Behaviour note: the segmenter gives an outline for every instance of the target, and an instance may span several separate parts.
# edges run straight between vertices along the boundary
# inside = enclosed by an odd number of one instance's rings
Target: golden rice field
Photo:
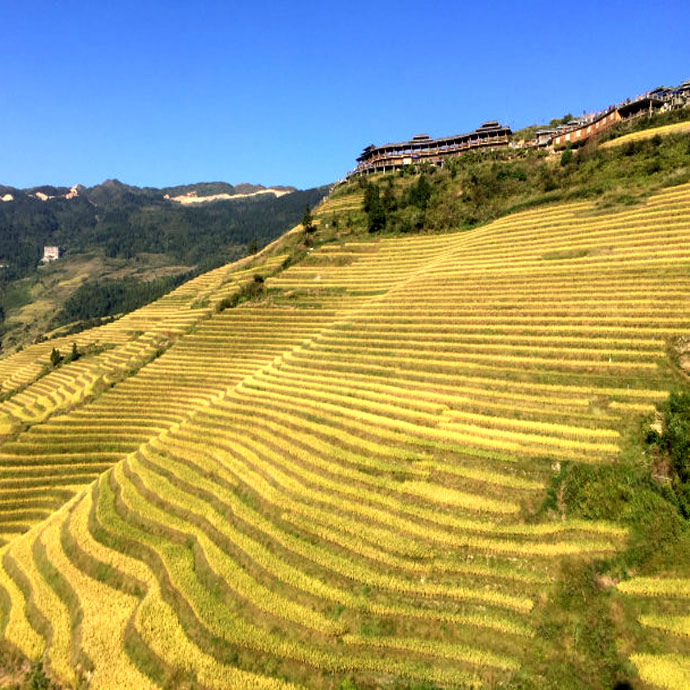
[[[679,122],[630,133],[609,141],[602,144],[600,148],[608,148],[618,146],[627,143],[651,138],[657,135],[662,136],[673,134],[682,134],[690,132],[690,122]]]
[[[228,688],[337,688],[348,677],[364,687],[392,687],[395,680],[427,682],[442,687],[493,687],[511,682],[538,632],[536,619],[564,556],[602,556],[623,548],[627,531],[614,524],[584,520],[528,521],[561,462],[614,463],[621,449],[621,431],[629,417],[650,411],[668,394],[667,342],[688,331],[690,310],[690,184],[665,190],[636,209],[605,216],[589,214],[589,204],[575,203],[526,211],[467,232],[331,243],[315,249],[304,260],[281,271],[282,255],[265,257],[259,267],[227,266],[196,278],[149,306],[102,327],[31,347],[0,361],[1,390],[15,392],[0,405],[0,598],[0,631],[6,643],[32,659],[42,658],[51,676],[68,687],[115,688],[181,687]],[[618,585],[639,603],[639,629],[660,631],[677,641],[668,654],[653,646],[631,650],[629,658],[649,687],[681,688],[690,671],[688,603],[690,580],[637,578]],[[53,347],[70,348],[96,342],[102,350],[41,376]],[[267,276],[262,299],[218,312],[219,303],[250,282],[257,271]],[[674,616],[653,602],[675,600]]]

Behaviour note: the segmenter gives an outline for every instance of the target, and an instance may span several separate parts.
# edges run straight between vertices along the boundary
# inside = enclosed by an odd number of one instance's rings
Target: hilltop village
[[[491,121],[483,123],[480,127],[469,133],[432,139],[426,134],[417,134],[408,141],[387,144],[380,146],[368,145],[357,159],[357,166],[349,175],[391,171],[410,165],[425,163],[440,165],[447,157],[456,156],[469,150],[494,149],[503,147],[543,149],[550,151],[556,151],[570,147],[575,148],[583,145],[594,135],[601,134],[619,122],[646,115],[652,115],[690,107],[690,79],[675,87],[660,87],[597,112],[589,113],[550,128],[537,129],[532,138],[515,140],[510,127]]]

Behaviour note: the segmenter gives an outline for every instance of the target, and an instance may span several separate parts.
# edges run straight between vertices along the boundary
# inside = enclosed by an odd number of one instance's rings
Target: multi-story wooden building
[[[444,159],[473,149],[507,147],[510,143],[511,129],[494,121],[489,121],[470,133],[436,139],[432,139],[426,134],[415,135],[411,140],[399,143],[392,143],[381,146],[369,145],[358,158],[355,173],[364,173],[383,172],[398,169],[408,165],[423,163],[440,164]]]
[[[593,119],[584,122],[555,136],[552,143],[555,150],[566,148],[569,144],[573,147],[577,147],[583,144],[593,135],[601,133],[620,121],[645,114],[651,114],[663,105],[663,101],[650,95],[633,100],[630,100],[596,115]]]

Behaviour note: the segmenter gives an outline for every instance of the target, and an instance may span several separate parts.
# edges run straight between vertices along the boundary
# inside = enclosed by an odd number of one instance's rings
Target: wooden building
[[[652,115],[657,110],[661,108],[664,103],[662,99],[654,96],[650,95],[634,100],[628,101],[618,106],[617,110],[623,120],[643,115]]]
[[[687,80],[675,88],[670,99],[667,104],[667,109],[671,110],[686,107],[690,107],[690,80]]]
[[[559,149],[566,148],[569,144],[573,147],[577,147],[585,143],[593,134],[597,134],[606,130],[622,119],[617,110],[613,109],[605,112],[589,122],[581,125],[568,131],[562,132],[553,137],[552,141],[554,149]]]
[[[399,169],[405,166],[423,163],[441,164],[446,157],[457,155],[469,150],[487,148],[507,147],[510,143],[511,131],[509,127],[500,125],[497,121],[489,121],[470,133],[434,139],[425,134],[414,135],[411,140],[399,143],[392,143],[381,146],[369,145],[358,158],[355,173],[365,173],[382,172]]]
[[[665,103],[661,99],[648,95],[641,98],[630,100],[599,114],[593,119],[560,133],[553,138],[553,146],[555,150],[566,148],[569,144],[574,148],[582,145],[593,135],[601,133],[610,128],[619,121],[646,114],[651,114]]]
[[[551,145],[553,140],[558,134],[558,130],[554,129],[543,129],[535,131],[535,134],[532,145],[538,147],[542,148]]]

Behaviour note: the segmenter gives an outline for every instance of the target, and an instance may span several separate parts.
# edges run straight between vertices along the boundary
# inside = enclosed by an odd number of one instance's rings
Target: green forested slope
[[[0,198],[10,197],[11,201],[0,201],[0,316],[5,319],[0,318],[0,344],[7,351],[32,341],[57,325],[125,312],[163,295],[190,277],[248,254],[273,240],[301,220],[306,204],[313,206],[328,192],[325,187],[280,195],[267,194],[186,206],[165,197],[192,193],[201,197],[216,194],[250,193],[264,188],[240,184],[237,189],[224,183],[208,183],[164,189],[138,188],[110,180],[95,187],[16,189],[0,186]],[[38,266],[45,245],[58,245],[64,254],[53,266]]]

